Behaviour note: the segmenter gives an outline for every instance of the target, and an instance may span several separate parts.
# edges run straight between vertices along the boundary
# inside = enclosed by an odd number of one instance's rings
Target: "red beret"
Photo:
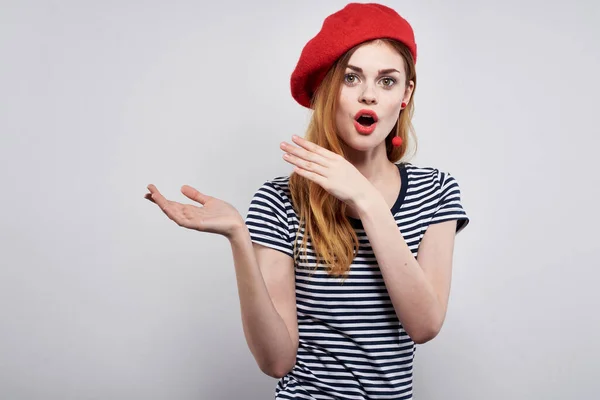
[[[307,43],[303,49],[296,67],[291,76],[291,90],[293,98],[301,105],[310,108],[310,103],[312,96],[328,71],[337,59],[353,47],[366,41],[382,38],[388,38],[397,40],[405,44],[411,52],[416,63],[416,45],[412,28],[409,23],[391,8],[378,4],[371,3],[367,4],[355,3],[350,3],[342,9],[326,18],[319,33]]]

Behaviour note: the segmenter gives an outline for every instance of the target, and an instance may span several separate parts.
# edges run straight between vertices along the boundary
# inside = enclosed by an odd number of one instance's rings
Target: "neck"
[[[397,174],[395,165],[388,160],[384,143],[379,147],[365,151],[353,149],[346,146],[344,150],[347,158],[373,185],[377,187],[391,181],[390,180],[390,176]]]

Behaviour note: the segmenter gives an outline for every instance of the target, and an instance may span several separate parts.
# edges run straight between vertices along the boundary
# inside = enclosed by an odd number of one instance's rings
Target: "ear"
[[[414,82],[411,80],[406,86],[404,94],[403,101],[404,103],[408,104],[412,96],[413,91],[415,86]]]

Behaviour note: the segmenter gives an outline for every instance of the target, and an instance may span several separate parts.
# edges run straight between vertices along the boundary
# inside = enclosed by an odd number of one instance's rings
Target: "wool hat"
[[[291,76],[291,92],[294,99],[303,106],[309,108],[312,97],[328,71],[338,58],[356,45],[373,39],[388,38],[398,40],[408,47],[416,64],[417,52],[413,29],[407,21],[391,8],[375,3],[351,3],[325,19],[321,29],[305,46]]]

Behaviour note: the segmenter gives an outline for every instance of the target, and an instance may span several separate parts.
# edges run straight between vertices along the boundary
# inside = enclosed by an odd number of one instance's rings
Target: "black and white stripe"
[[[309,239],[306,257],[303,250],[295,265],[297,310],[299,335],[299,346],[296,365],[286,376],[279,380],[276,389],[276,399],[412,399],[412,372],[415,344],[404,330],[396,316],[373,252],[360,220],[349,218],[359,238],[360,248],[346,280],[342,283],[342,278],[330,277],[321,265],[315,270],[315,255]],[[429,225],[450,220],[457,220],[457,234],[470,222],[461,204],[460,189],[454,177],[431,167],[418,167],[408,163],[400,163],[401,189],[391,211],[404,238],[416,258],[420,242]],[[258,190],[251,201],[246,220],[253,242],[273,248],[293,257],[293,242],[299,229],[298,246],[302,243],[304,228],[300,229],[298,217],[291,205],[287,175],[266,181]]]

